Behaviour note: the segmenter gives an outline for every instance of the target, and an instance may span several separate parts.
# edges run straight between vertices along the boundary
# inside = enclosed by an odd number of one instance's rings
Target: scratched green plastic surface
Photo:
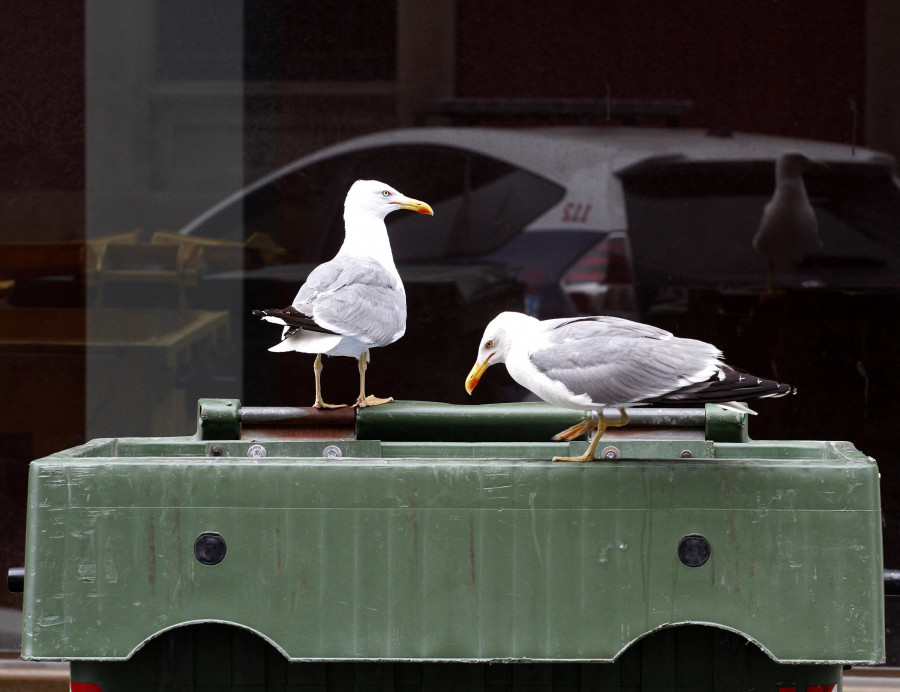
[[[98,440],[31,464],[23,637],[24,658],[122,660],[161,632],[191,622],[231,622],[263,636],[290,660],[611,661],[642,636],[668,626],[700,622],[742,634],[783,663],[878,663],[884,658],[882,568],[877,465],[848,443],[620,440],[621,459],[585,464],[554,464],[547,459],[565,448],[579,453],[586,443],[311,441],[267,441],[265,458],[248,458],[251,441],[223,440],[221,456],[212,456],[208,438]],[[199,563],[192,552],[195,539],[203,532],[219,532],[228,545],[224,561],[212,567]],[[677,557],[678,541],[690,534],[704,535],[711,545],[711,559],[701,567],[687,567]],[[322,458],[328,444],[340,447],[342,458]]]

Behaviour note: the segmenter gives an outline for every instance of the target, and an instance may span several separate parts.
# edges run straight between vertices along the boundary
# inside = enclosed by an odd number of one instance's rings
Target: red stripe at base
[[[70,684],[70,692],[102,692],[100,685],[95,683],[90,683],[71,681]]]

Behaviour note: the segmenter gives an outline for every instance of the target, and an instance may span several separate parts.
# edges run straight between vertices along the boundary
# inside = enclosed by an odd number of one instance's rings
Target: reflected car
[[[183,227],[179,233],[241,241],[256,232],[268,233],[285,252],[282,263],[313,265],[332,257],[343,240],[342,202],[350,183],[359,178],[376,178],[431,204],[436,214],[425,229],[410,215],[390,215],[386,221],[400,275],[411,279],[425,268],[474,266],[509,269],[524,286],[524,310],[540,318],[582,314],[613,314],[636,318],[657,305],[681,299],[693,288],[728,290],[762,286],[766,282],[767,260],[754,251],[751,244],[765,205],[774,190],[774,161],[783,153],[797,151],[829,165],[803,176],[819,221],[822,248],[776,269],[775,284],[867,288],[900,285],[900,193],[891,156],[851,145],[759,135],[671,128],[575,128],[501,129],[470,127],[428,127],[387,131],[351,139],[296,160],[228,197]]]

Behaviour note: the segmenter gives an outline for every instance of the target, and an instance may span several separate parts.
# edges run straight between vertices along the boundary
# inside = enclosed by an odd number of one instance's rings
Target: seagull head
[[[466,390],[470,395],[489,366],[498,363],[505,363],[515,339],[526,336],[539,322],[534,318],[524,314],[515,312],[505,312],[500,314],[491,321],[485,330],[480,343],[476,360],[466,379],[465,384]]]
[[[427,203],[405,196],[391,186],[381,182],[372,180],[358,180],[351,187],[345,200],[345,216],[361,214],[382,219],[391,212],[400,209],[406,209],[433,216],[433,210]]]
[[[830,166],[824,162],[812,159],[801,153],[795,152],[788,152],[780,156],[776,163],[776,175],[780,178],[799,178],[806,171],[815,166],[824,168],[830,171]]]

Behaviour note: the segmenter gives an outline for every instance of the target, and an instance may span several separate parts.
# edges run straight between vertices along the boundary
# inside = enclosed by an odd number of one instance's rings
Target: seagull
[[[822,162],[812,160],[800,153],[787,153],[780,156],[776,162],[776,186],[772,199],[765,205],[759,228],[752,242],[754,250],[768,258],[767,285],[770,287],[776,259],[797,259],[806,253],[822,247],[816,216],[807,194],[802,175],[813,166],[821,166],[827,169],[828,165]]]
[[[625,405],[703,403],[716,402],[745,413],[755,413],[745,405],[734,401],[795,394],[793,386],[745,374],[724,363],[721,351],[709,343],[679,337],[656,327],[612,316],[591,316],[542,320],[517,312],[503,312],[493,319],[484,331],[475,363],[465,381],[466,391],[471,393],[488,367],[503,362],[513,379],[548,403],[564,408],[595,411],[600,417],[581,422],[555,435],[554,439],[571,440],[593,429],[597,431],[584,454],[577,457],[554,457],[553,461],[593,461],[597,443],[607,427],[621,427],[629,422]],[[605,407],[618,407],[620,417],[609,420],[603,414]]]
[[[365,378],[370,348],[389,345],[402,337],[406,328],[406,300],[405,291],[393,259],[384,219],[391,212],[402,208],[433,216],[433,209],[424,202],[405,196],[387,184],[371,180],[358,180],[350,187],[344,205],[345,239],[336,257],[312,270],[289,307],[282,309],[253,310],[253,315],[284,327],[281,341],[268,350],[275,352],[297,351],[316,355],[314,366],[315,382],[315,407],[321,409],[341,408],[346,405],[324,403],[321,390],[322,354],[353,357],[358,360],[360,391],[354,406],[363,407],[389,403],[393,398],[379,398],[365,393]]]

